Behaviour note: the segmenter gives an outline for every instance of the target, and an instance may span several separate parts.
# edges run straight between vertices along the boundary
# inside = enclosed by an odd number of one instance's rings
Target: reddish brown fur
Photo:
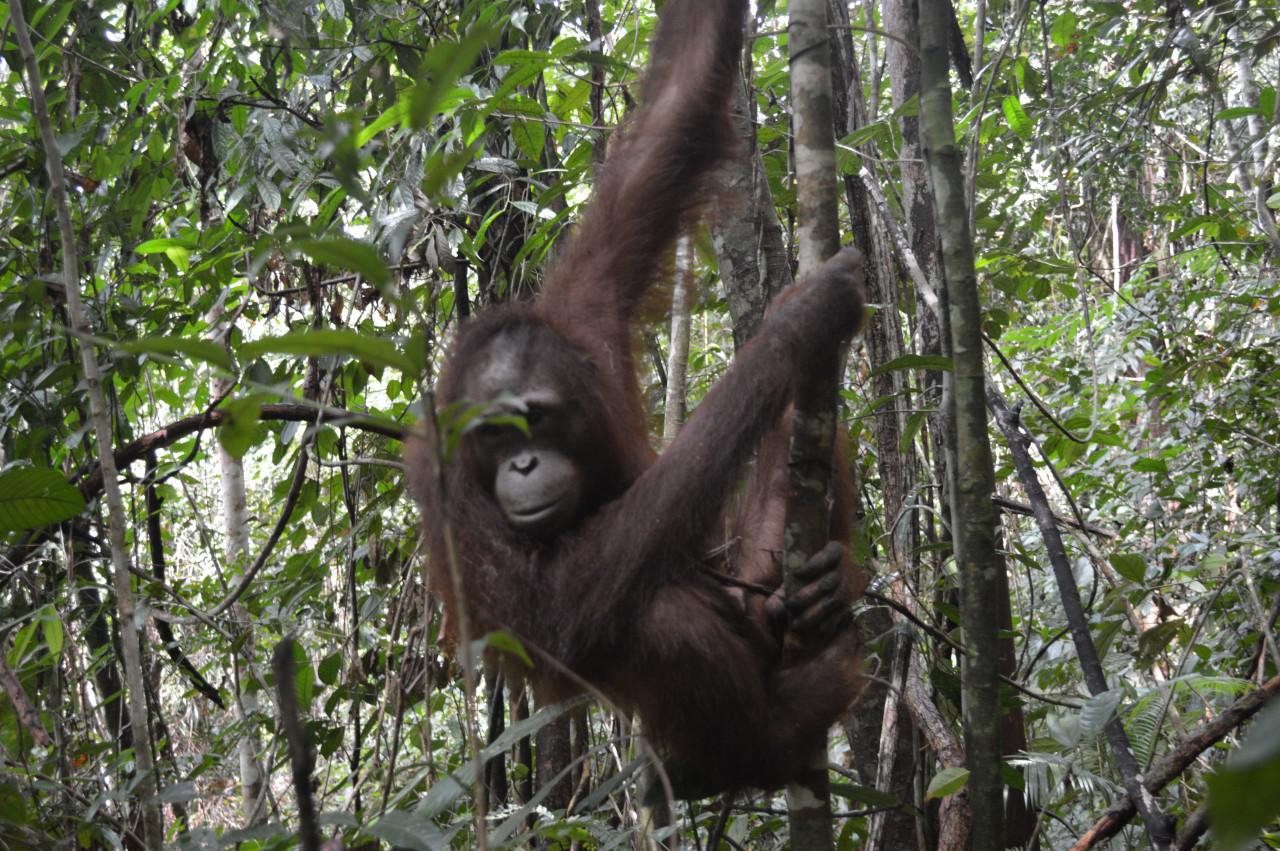
[[[411,483],[422,509],[432,589],[456,613],[443,534],[451,528],[474,635],[502,627],[640,717],[684,796],[743,786],[776,787],[791,778],[856,692],[853,633],[847,629],[807,659],[783,660],[778,636],[754,604],[748,606],[705,569],[707,553],[738,482],[759,447],[762,466],[743,508],[749,532],[731,569],[750,580],[777,585],[785,486],[786,411],[797,380],[802,380],[853,333],[861,318],[856,258],[839,254],[781,305],[699,406],[680,435],[659,459],[650,448],[631,344],[632,323],[662,259],[694,205],[697,181],[729,148],[726,94],[735,82],[746,0],[668,0],[655,44],[640,111],[628,125],[597,180],[596,194],[569,245],[548,271],[544,294],[537,303],[492,308],[462,328],[436,392],[441,406],[456,400],[468,369],[478,369],[496,338],[519,340],[520,357],[554,364],[561,394],[574,401],[575,430],[594,436],[571,447],[575,462],[590,478],[587,503],[574,524],[549,539],[532,538],[508,525],[486,482],[475,474],[467,441],[445,470],[441,489],[427,441],[412,441],[407,452]],[[568,689],[553,665],[541,664],[530,678],[545,697]]]

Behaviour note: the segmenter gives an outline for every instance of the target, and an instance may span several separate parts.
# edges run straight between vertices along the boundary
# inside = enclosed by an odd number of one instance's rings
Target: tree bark
[[[973,851],[997,851],[1004,846],[1003,787],[999,721],[999,565],[995,554],[993,493],[994,474],[987,428],[981,313],[959,150],[955,140],[949,75],[948,28],[952,14],[949,3],[938,0],[921,0],[919,18],[921,69],[921,113],[937,223],[940,227],[953,359],[954,391],[950,410],[956,433],[952,523],[955,552],[961,579],[961,617],[966,651],[963,681],[963,706],[970,798],[974,822]]]
[[[827,7],[826,0],[794,0],[789,7],[789,42],[797,191],[800,278],[812,272],[839,249],[839,243]],[[842,352],[832,351],[830,365],[798,389],[793,420],[787,524],[785,530],[785,581],[788,595],[797,588],[794,571],[825,544],[829,529],[827,498],[834,444],[836,397]],[[820,851],[831,848],[833,840],[825,741],[820,753],[812,754],[808,769],[787,787],[791,846],[799,851]]]
[[[245,637],[235,655],[236,683],[235,703],[241,726],[241,733],[237,743],[241,792],[241,808],[245,826],[251,826],[265,821],[264,774],[258,755],[260,745],[257,730],[259,702],[257,689],[245,689],[245,679],[253,679],[253,650],[255,645],[249,612],[241,603],[232,607],[233,621],[239,625]],[[217,451],[224,536],[224,564],[236,573],[249,552],[248,514],[243,461],[229,452],[218,441]],[[220,300],[206,318],[214,341],[222,344],[230,334],[230,328],[222,328],[224,317],[223,305]],[[211,395],[216,399],[229,396],[234,385],[225,378],[216,376],[211,379]]]
[[[740,347],[758,331],[768,302],[792,282],[790,260],[758,149],[749,79],[734,88],[731,112],[739,154],[724,161],[712,175],[712,211],[710,223],[721,279],[725,286],[736,349]],[[749,58],[751,41],[747,38],[745,52]]]
[[[667,361],[667,379],[662,440],[664,448],[674,440],[684,420],[686,412],[686,383],[690,336],[690,322],[694,291],[693,280],[692,241],[686,233],[676,244],[675,277],[672,299],[670,334],[670,346]]]

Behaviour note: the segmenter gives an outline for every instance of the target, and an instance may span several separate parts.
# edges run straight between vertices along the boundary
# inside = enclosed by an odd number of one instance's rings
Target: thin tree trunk
[[[1029,451],[1030,438],[995,387],[989,389],[988,396],[998,424],[1005,436],[1019,477],[1031,505],[1056,579],[1059,595],[1087,687],[1095,696],[1108,690],[1104,669],[1091,635],[1086,613],[1059,530],[1046,496],[1039,482]],[[1119,717],[1114,715],[1106,725],[1105,732],[1127,791],[1142,817],[1149,840],[1158,851],[1171,848],[1174,838],[1173,823],[1145,787],[1141,770]]]
[[[686,412],[686,385],[688,356],[690,343],[690,325],[694,288],[692,278],[692,241],[686,233],[677,241],[670,332],[670,345],[667,362],[667,380],[662,441],[664,447],[669,445],[675,438],[684,420]]]
[[[955,141],[949,75],[948,32],[952,11],[944,0],[921,0],[919,17],[922,93],[921,114],[938,224],[940,228],[953,357],[954,392],[951,409],[956,435],[955,491],[952,502],[954,548],[961,578],[961,621],[967,653],[963,679],[963,708],[973,825],[973,851],[996,851],[1003,848],[1003,788],[1000,733],[998,624],[1000,586],[994,536],[994,475],[987,425],[980,306],[959,149]]]
[[[234,623],[240,624],[245,636],[233,661],[237,672],[235,702],[241,726],[237,749],[242,800],[241,806],[245,827],[265,821],[265,807],[260,806],[263,800],[263,769],[257,754],[260,746],[257,729],[257,715],[260,707],[257,689],[244,688],[244,680],[255,677],[252,666],[254,642],[253,629],[247,609],[238,602],[231,609]],[[217,451],[224,536],[224,565],[233,568],[242,564],[249,551],[249,526],[243,461],[230,453],[218,442]],[[220,327],[223,320],[223,305],[220,300],[206,318],[214,340],[220,343],[229,335],[230,329]],[[211,391],[214,399],[229,395],[234,385],[225,378],[215,376],[211,380]]]
[[[709,218],[721,277],[728,295],[728,303],[736,350],[753,336],[761,324],[767,304],[792,281],[790,258],[757,145],[753,110],[754,98],[749,95],[749,78],[736,86],[732,96],[731,113],[739,154],[726,160],[712,173],[712,214]],[[745,39],[746,66],[749,70],[751,39]]]
[[[871,785],[906,802],[913,798],[912,723],[909,715],[901,710],[901,690],[913,644],[908,632],[893,630],[889,610],[876,606],[859,623],[865,640],[880,643],[879,656],[890,661],[892,689],[883,677],[869,678],[858,706],[844,724],[857,762]],[[905,509],[916,486],[913,455],[900,447],[911,399],[905,371],[889,370],[873,377],[874,396],[891,400],[871,421],[883,499],[887,547],[885,562],[888,574],[908,577],[914,587],[919,560],[916,514]],[[869,316],[863,339],[872,371],[904,354],[898,295],[900,290],[883,226],[877,228],[867,186],[854,175],[845,175],[844,187],[854,243],[867,259],[867,301],[883,306]],[[871,104],[864,103],[862,81],[851,35],[848,5],[842,0],[828,0],[833,61],[831,71],[835,136],[842,137],[871,123],[878,84],[873,82]],[[915,843],[916,827],[913,809],[905,807],[871,816],[866,843],[867,850],[906,848]],[[873,37],[863,42],[873,59],[872,80],[879,80],[879,64]],[[870,17],[875,4],[864,2],[864,13]],[[866,143],[859,153],[873,154],[873,145]]]
[[[10,20],[26,68],[26,79],[33,114],[39,129],[51,191],[56,208],[68,313],[72,331],[77,336],[103,478],[103,491],[108,511],[108,535],[112,558],[113,578],[130,716],[135,726],[133,737],[138,796],[141,802],[144,841],[148,849],[159,851],[164,842],[163,814],[157,795],[157,780],[148,732],[150,727],[144,689],[141,637],[135,618],[136,607],[131,582],[129,557],[125,537],[127,520],[114,459],[112,432],[102,382],[102,375],[91,344],[85,338],[90,332],[80,292],[79,263],[67,193],[63,164],[50,119],[37,61],[20,1],[9,4]]]
[[[812,272],[839,249],[839,242],[827,6],[826,0],[793,0],[789,8],[789,42],[797,191],[800,278]],[[827,497],[834,443],[836,394],[843,353],[833,350],[829,368],[803,383],[797,391],[789,465],[790,473],[785,563],[787,593],[792,593],[796,586],[794,571],[825,544],[829,529]],[[810,757],[809,768],[787,787],[791,846],[799,851],[820,851],[833,846],[826,745]]]

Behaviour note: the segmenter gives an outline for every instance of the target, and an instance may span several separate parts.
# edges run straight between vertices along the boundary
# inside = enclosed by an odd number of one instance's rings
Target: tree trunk
[[[164,827],[149,733],[150,726],[144,691],[141,632],[136,624],[136,608],[130,574],[130,559],[125,536],[127,519],[115,462],[111,425],[102,384],[103,378],[91,344],[84,338],[90,331],[79,287],[79,263],[61,156],[50,118],[37,62],[21,3],[10,4],[10,21],[25,65],[28,93],[39,130],[51,192],[56,208],[68,317],[73,332],[80,341],[80,353],[103,478],[103,490],[108,512],[108,535],[112,558],[113,578],[130,717],[135,725],[133,738],[137,793],[141,803],[144,841],[148,848],[157,851],[163,846]]]
[[[740,348],[759,329],[768,302],[792,282],[790,259],[762,163],[755,134],[753,100],[749,95],[750,80],[746,80],[734,89],[731,112],[737,143],[738,155],[724,161],[712,174],[712,214],[709,218],[721,277],[727,293],[735,347]],[[746,40],[746,55],[750,57],[751,38]]]
[[[265,807],[259,806],[263,801],[263,768],[258,758],[259,742],[257,730],[259,703],[257,689],[244,688],[244,680],[254,678],[253,663],[254,636],[249,613],[242,604],[236,603],[231,610],[233,622],[239,625],[245,634],[235,658],[236,674],[236,707],[242,730],[237,746],[241,791],[241,808],[245,826],[251,826],[265,821]],[[217,451],[224,536],[224,564],[233,569],[242,565],[249,552],[248,514],[243,462],[225,449],[219,441]],[[207,316],[212,338],[217,342],[224,342],[230,334],[230,328],[222,328],[223,308],[221,300]],[[226,397],[234,386],[225,378],[215,377],[211,381],[211,392],[214,398]]]
[[[839,249],[838,204],[836,189],[828,21],[826,0],[794,0],[789,8],[789,42],[797,191],[800,278],[812,272]],[[791,451],[788,513],[785,534],[785,579],[788,595],[796,589],[795,570],[824,545],[829,531],[827,497],[834,443],[836,394],[842,359],[839,352],[832,352],[829,370],[803,383],[796,395]],[[808,769],[787,787],[791,845],[798,851],[816,851],[833,846],[826,745],[811,756]]]
[[[676,242],[675,277],[672,300],[670,335],[670,346],[667,361],[667,380],[662,440],[663,447],[668,446],[675,438],[684,420],[686,412],[686,383],[690,336],[691,307],[694,299],[692,241],[686,233]]]
[[[954,392],[950,409],[956,434],[952,523],[955,552],[961,578],[961,616],[966,652],[963,681],[963,706],[970,799],[973,810],[973,851],[996,851],[1003,848],[1003,788],[999,714],[999,565],[995,554],[993,493],[994,475],[987,426],[980,306],[959,150],[955,140],[949,76],[948,29],[952,14],[949,4],[940,0],[921,0],[919,19],[922,92],[921,111],[937,221],[940,228],[953,358]]]

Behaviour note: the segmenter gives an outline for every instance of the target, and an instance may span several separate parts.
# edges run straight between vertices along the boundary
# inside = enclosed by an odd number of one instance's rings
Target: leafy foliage
[[[402,491],[397,433],[437,414],[450,447],[485,411],[431,411],[428,391],[455,322],[487,304],[528,294],[588,192],[611,126],[624,115],[655,19],[651,3],[474,0],[468,3],[146,4],[55,0],[26,5],[67,177],[92,340],[70,335],[53,202],[16,48],[6,43],[0,99],[0,627],[5,662],[55,746],[39,747],[12,697],[0,701],[0,841],[14,847],[118,846],[131,827],[131,744],[119,735],[117,621],[78,346],[91,344],[103,369],[130,517],[127,539],[148,647],[163,794],[174,844],[187,847],[286,848],[296,818],[266,659],[281,636],[299,639],[299,699],[317,752],[321,822],[352,847],[363,840],[426,848],[475,843],[476,767],[582,708],[554,706],[513,722],[477,755],[469,737],[488,707],[469,713],[421,578],[414,512]],[[1020,401],[1057,514],[1104,531],[1066,537],[1111,690],[1089,698],[1037,529],[1022,514],[1005,514],[1016,691],[1004,699],[1025,714],[1027,749],[1006,759],[1020,772],[1047,848],[1082,832],[1122,789],[1099,731],[1119,716],[1143,765],[1153,764],[1195,725],[1278,671],[1273,641],[1280,576],[1280,241],[1275,235],[1280,63],[1276,3],[1170,9],[1153,1],[1068,3],[990,8],[983,32],[961,3],[961,30],[985,51],[973,90],[957,92],[958,129],[976,157],[973,214],[993,384]],[[880,360],[860,349],[844,394],[865,519],[858,538],[882,566],[883,590],[903,584],[930,630],[913,639],[943,721],[959,734],[958,658],[945,638],[955,619],[936,413],[950,359],[927,347],[924,298],[904,274],[876,310],[896,318],[903,348]],[[591,776],[574,813],[544,813],[548,783],[490,809],[493,842],[606,845],[633,840],[638,750],[605,710],[592,709],[571,777]],[[1273,712],[1207,754],[1162,801],[1180,818],[1208,797],[1223,841],[1276,840],[1274,788]],[[866,164],[907,226],[904,124],[918,115],[918,99],[893,100],[879,10],[863,6],[853,21],[864,122],[843,133],[840,168],[851,179]],[[785,9],[763,3],[751,47],[758,168],[792,246],[795,197],[789,134]],[[732,357],[727,302],[712,239],[700,239],[688,396],[696,402]],[[926,752],[915,758],[924,782],[889,794],[850,784],[841,843],[855,848],[877,808],[954,794],[965,781]],[[155,616],[214,611],[259,560],[243,596],[211,620],[174,624],[175,647],[236,709],[218,710],[172,658]],[[877,421],[900,417],[896,453],[918,469],[906,517],[885,516],[889,452],[874,440]],[[769,797],[730,815],[724,834],[743,847],[782,843],[787,828]],[[241,743],[253,739],[270,782],[266,823],[246,824],[238,797]],[[241,553],[224,530],[223,473],[239,458],[246,482],[248,548]],[[720,809],[692,803],[674,830],[712,832]],[[997,440],[1000,497],[1025,499]],[[873,786],[875,766],[855,765],[840,738],[832,757]],[[646,363],[645,388],[661,399],[662,369]]]

